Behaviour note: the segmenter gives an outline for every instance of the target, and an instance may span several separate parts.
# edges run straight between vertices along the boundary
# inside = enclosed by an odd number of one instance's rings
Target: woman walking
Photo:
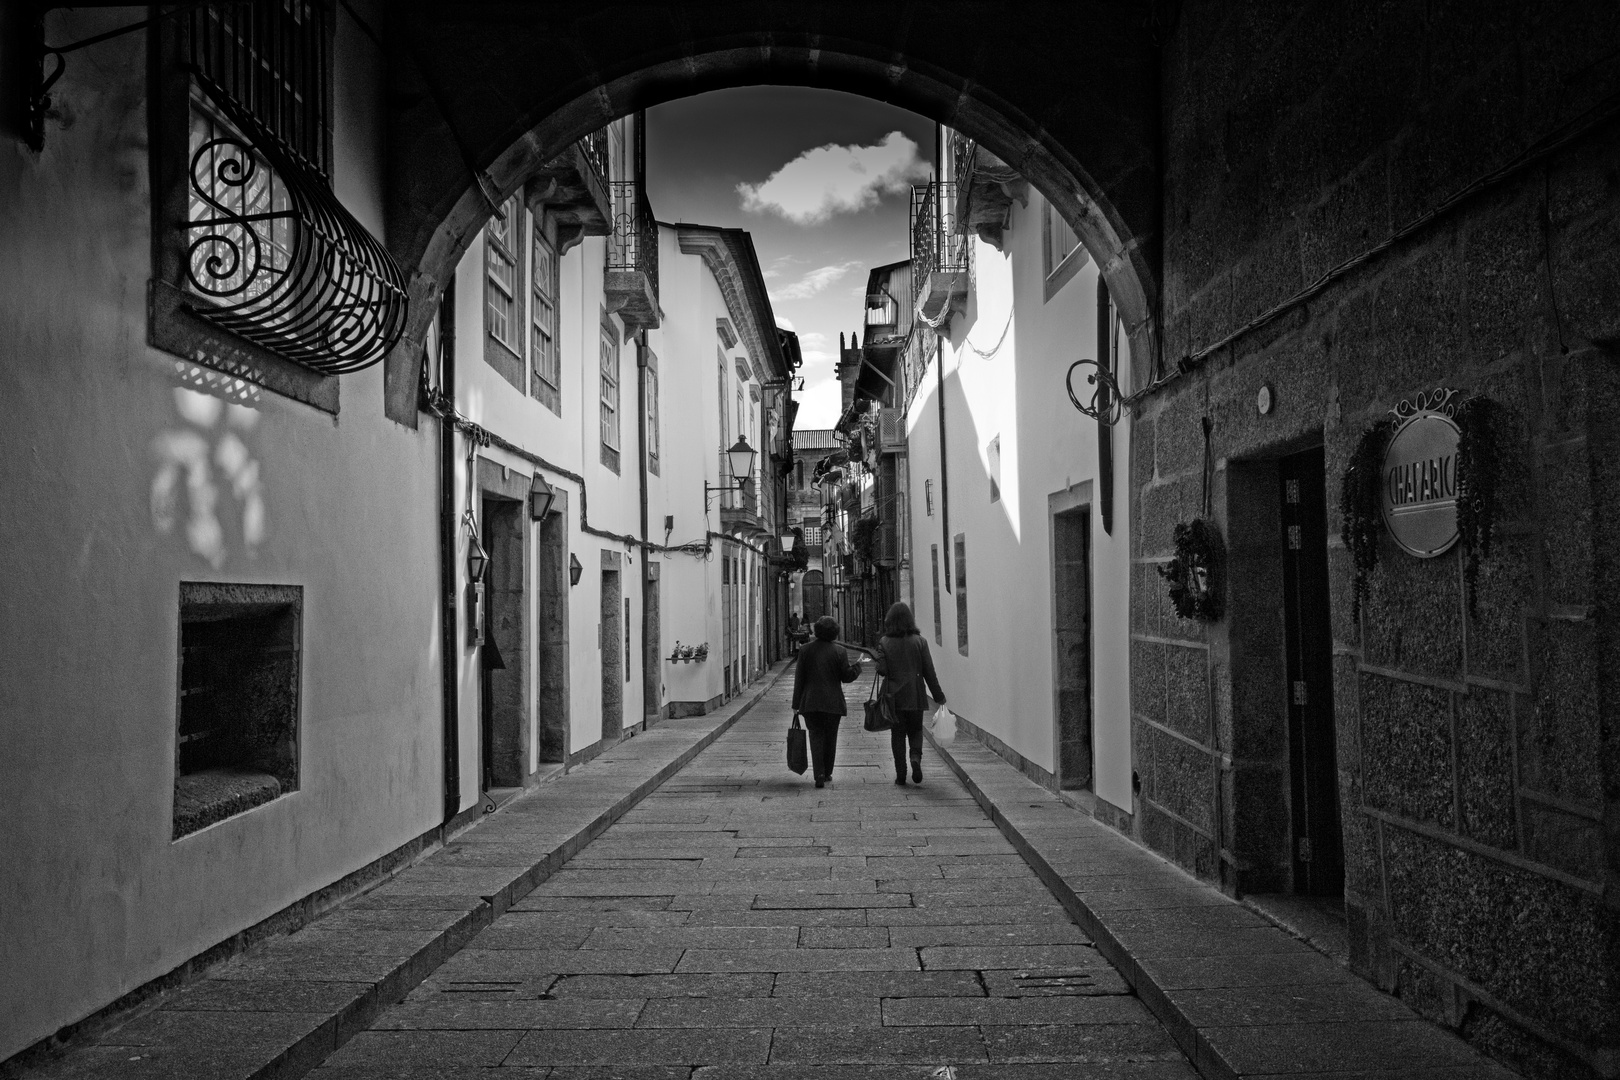
[[[792,700],[793,711],[803,714],[807,729],[815,786],[821,789],[831,778],[835,757],[838,726],[847,709],[841,685],[859,678],[864,657],[851,662],[843,648],[835,643],[840,627],[830,616],[822,616],[813,623],[814,640],[799,649]]]
[[[922,783],[922,719],[925,706],[924,685],[936,704],[943,705],[946,699],[938,681],[927,642],[917,627],[911,609],[901,601],[890,608],[884,619],[883,632],[876,654],[876,671],[886,677],[883,692],[890,694],[895,717],[890,737],[898,785],[905,786],[908,742],[912,783]]]

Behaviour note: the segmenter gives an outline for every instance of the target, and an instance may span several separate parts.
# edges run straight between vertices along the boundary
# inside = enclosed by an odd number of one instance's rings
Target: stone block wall
[[[1141,791],[1136,827],[1143,842],[1235,893],[1288,888],[1287,732],[1273,554],[1276,458],[1318,444],[1326,449],[1337,754],[1353,964],[1359,972],[1531,1076],[1614,1075],[1620,1059],[1620,657],[1614,602],[1620,558],[1611,493],[1620,489],[1620,120],[1620,8],[1597,4],[1235,5],[1184,3],[1163,55],[1165,368],[1237,334],[1137,407],[1133,456],[1136,567],[1132,611],[1134,746]],[[1360,433],[1405,397],[1443,385],[1498,402],[1503,462],[1496,543],[1480,569],[1475,610],[1468,608],[1459,551],[1418,561],[1385,540],[1360,620],[1351,619],[1351,561],[1339,542],[1339,482]],[[1201,512],[1204,416],[1213,421],[1211,510],[1229,549],[1225,618],[1207,626],[1176,619],[1153,567],[1170,557],[1172,526]],[[1262,417],[1254,395],[1269,383],[1277,406]],[[1552,153],[1535,151],[1568,130],[1578,133]],[[1335,270],[1303,303],[1290,300]]]

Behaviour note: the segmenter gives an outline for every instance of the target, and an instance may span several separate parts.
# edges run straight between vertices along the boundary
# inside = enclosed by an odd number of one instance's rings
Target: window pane
[[[557,255],[545,238],[537,222],[533,233],[531,307],[531,363],[537,375],[553,388],[560,387],[560,361],[556,341],[556,309],[558,276]]]
[[[1051,274],[1079,244],[1078,237],[1066,221],[1049,204],[1044,207],[1044,214],[1046,229],[1047,275]]]
[[[601,442],[607,447],[617,450],[619,446],[619,425],[618,348],[612,331],[604,326],[600,341],[600,390]]]

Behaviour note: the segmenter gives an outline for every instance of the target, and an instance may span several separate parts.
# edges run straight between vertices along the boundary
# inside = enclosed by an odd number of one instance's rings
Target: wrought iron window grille
[[[403,334],[407,310],[405,278],[388,252],[337,200],[327,179],[327,41],[323,13],[307,0],[283,0],[239,9],[210,4],[188,13],[186,68],[194,86],[187,180],[189,212],[183,226],[182,284],[191,314],[293,362],[326,375],[351,373],[379,362]]]

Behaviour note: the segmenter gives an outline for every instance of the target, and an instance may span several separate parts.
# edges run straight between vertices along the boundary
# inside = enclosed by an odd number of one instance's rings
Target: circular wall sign
[[[1407,553],[1424,559],[1441,555],[1457,542],[1457,460],[1461,429],[1445,413],[1424,411],[1414,415],[1395,431],[1384,458],[1382,478],[1382,506],[1384,522],[1395,542]]]

